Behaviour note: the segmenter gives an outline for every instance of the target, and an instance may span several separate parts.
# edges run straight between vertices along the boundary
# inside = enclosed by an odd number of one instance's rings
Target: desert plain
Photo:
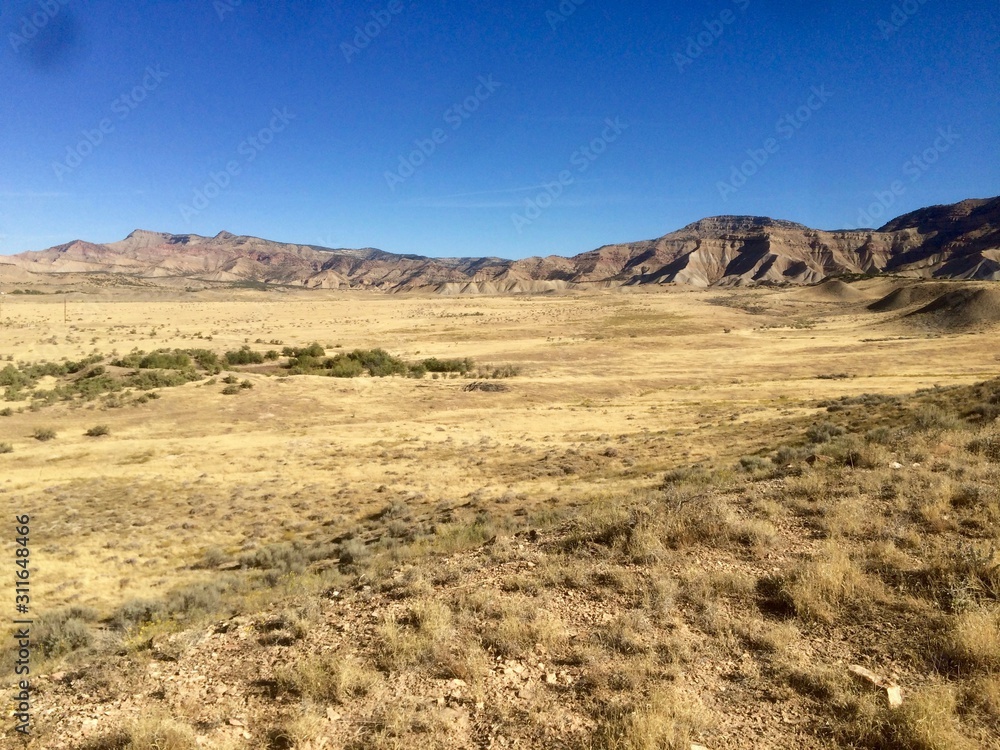
[[[1000,546],[996,406],[1000,335],[990,314],[912,313],[953,289],[993,292],[992,285],[883,277],[786,288],[653,288],[499,296],[396,295],[318,290],[50,288],[2,297],[0,367],[83,360],[117,378],[133,371],[112,361],[158,350],[275,351],[270,360],[198,370],[183,384],[45,399],[43,394],[87,375],[84,371],[42,376],[0,404],[0,503],[8,552],[14,550],[15,516],[30,514],[31,607],[35,622],[32,747],[110,749],[410,747],[725,748],[1000,748]],[[406,362],[471,360],[465,371],[345,378],[293,373],[282,350],[317,344],[326,356],[379,348]],[[0,651],[4,691],[14,691],[12,647]],[[4,718],[2,746],[21,747],[12,719]],[[899,289],[894,304],[869,307]]]

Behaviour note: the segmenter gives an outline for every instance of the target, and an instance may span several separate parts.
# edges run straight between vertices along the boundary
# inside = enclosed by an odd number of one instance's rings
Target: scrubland
[[[800,747],[928,750],[1000,747],[1000,335],[990,325],[957,327],[866,307],[907,281],[874,279],[853,284],[850,297],[829,288],[638,291],[517,297],[445,298],[331,292],[227,290],[191,293],[120,290],[6,297],[0,332],[0,503],[13,550],[14,515],[31,514],[34,748],[413,748],[562,747],[583,750]],[[4,689],[13,685],[13,649],[0,650]],[[862,666],[881,677],[881,688],[851,672]],[[903,703],[890,706],[885,685],[899,686]],[[18,747],[11,725],[0,742]]]

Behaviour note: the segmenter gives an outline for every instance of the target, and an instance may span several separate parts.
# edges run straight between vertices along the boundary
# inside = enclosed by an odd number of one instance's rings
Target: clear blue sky
[[[0,254],[43,248],[78,238],[99,242],[116,241],[135,228],[213,235],[222,230],[286,241],[440,256],[574,254],[608,243],[654,238],[704,216],[760,213],[827,229],[881,222],[921,206],[1000,194],[1000,5],[994,0],[836,0],[714,0],[703,2],[576,0],[497,0],[489,4],[438,0],[347,2],[236,0],[12,0],[0,13]]]

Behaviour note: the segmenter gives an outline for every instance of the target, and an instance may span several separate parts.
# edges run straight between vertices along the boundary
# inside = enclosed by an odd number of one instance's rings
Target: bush
[[[829,422],[825,422],[813,425],[807,430],[806,435],[810,442],[817,443],[828,443],[833,437],[842,436],[845,432],[844,428]]]
[[[0,443],[0,454],[8,454],[13,452],[13,447],[8,443]]]
[[[439,373],[448,372],[457,372],[463,374],[471,370],[473,366],[473,362],[470,358],[458,359],[449,359],[443,360],[435,358],[424,359],[421,364],[426,371]]]
[[[281,354],[292,359],[298,359],[303,357],[318,358],[325,356],[325,349],[316,342],[307,347],[296,348],[290,347],[284,347]]]
[[[239,385],[239,389],[251,389],[254,387],[253,383],[249,380],[244,379]]]
[[[242,555],[239,560],[240,564],[243,568],[251,568],[269,571],[277,571],[281,573],[300,572],[308,565],[319,560],[330,559],[335,556],[335,549],[332,545],[324,544],[315,544],[308,547],[300,542],[289,543],[283,542],[268,545]]]
[[[194,361],[198,367],[207,371],[217,372],[220,368],[220,362],[216,353],[205,349],[190,349],[185,351]]]
[[[950,429],[956,427],[958,420],[952,415],[935,406],[923,406],[916,411],[915,415],[915,423],[918,429],[926,431],[934,429]]]
[[[158,601],[139,599],[129,599],[110,618],[112,626],[119,630],[127,630],[132,627],[144,625],[157,620],[164,612],[164,605]]]
[[[173,591],[167,596],[166,607],[169,612],[176,615],[192,615],[216,612],[221,602],[222,594],[227,587],[224,583],[214,582],[205,582],[189,585]]]
[[[4,417],[8,417],[13,415],[13,410],[9,407],[7,407],[1,410],[0,411],[0,416]]]
[[[502,365],[504,366],[495,367],[489,375],[492,379],[502,379],[514,377],[521,374],[521,367],[514,365]]]
[[[85,435],[89,437],[96,437],[105,436],[110,434],[110,428],[106,425],[97,425],[92,427],[86,431]]]
[[[123,387],[131,387],[141,390],[150,390],[156,388],[179,386],[191,381],[200,379],[200,377],[192,371],[171,373],[165,372],[146,371],[137,373],[126,378],[122,382]]]
[[[338,355],[335,359],[329,360],[326,366],[328,373],[331,377],[344,378],[351,378],[360,376],[364,371],[362,364],[358,360],[351,359],[344,355]]]
[[[191,357],[186,353],[180,350],[171,350],[162,349],[144,355],[140,352],[115,360],[111,364],[115,366],[145,369],[188,369],[191,365]]]
[[[326,655],[314,657],[306,657],[290,665],[282,665],[276,669],[276,679],[281,687],[310,700],[321,702],[343,703],[352,698],[367,695],[379,680],[378,674],[365,666],[361,661],[354,658],[337,655]]]
[[[339,548],[339,557],[342,563],[349,564],[354,564],[361,563],[370,556],[370,552],[365,544],[361,541],[357,539],[350,539],[343,542]]]
[[[33,434],[33,437],[37,440],[45,442],[53,439],[56,437],[56,433],[53,429],[36,429]]]
[[[242,389],[237,385],[231,384],[224,387],[221,392],[224,395],[234,395],[240,393]]]
[[[225,361],[228,365],[237,365],[260,364],[264,362],[264,356],[258,352],[251,349],[249,345],[245,345],[237,351],[229,351],[224,355]]]
[[[392,356],[381,348],[368,350],[356,350],[346,355],[337,355],[348,357],[359,362],[364,369],[373,377],[382,377],[394,375],[405,375],[409,367],[400,359]]]
[[[744,470],[748,472],[760,471],[774,468],[772,463],[768,458],[759,456],[742,456],[739,461],[740,467]]]
[[[973,440],[967,445],[967,449],[972,453],[983,456],[989,460],[994,461],[1000,461],[1000,435],[989,435]]]
[[[41,618],[32,634],[33,643],[37,644],[45,658],[57,657],[91,645],[94,640],[87,622],[96,620],[96,612],[88,608],[74,607],[55,612]]]
[[[409,367],[404,361],[389,354],[381,349],[362,350],[358,349],[348,353],[341,353],[325,361],[322,365],[332,377],[356,377],[365,372],[374,377],[382,377],[394,375],[408,375]]]

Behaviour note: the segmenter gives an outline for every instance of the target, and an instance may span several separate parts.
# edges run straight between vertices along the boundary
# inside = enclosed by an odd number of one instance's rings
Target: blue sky
[[[702,217],[721,214],[766,214],[826,229],[873,225],[925,205],[1000,194],[1000,5],[993,1],[728,0],[681,3],[593,0],[499,0],[486,6],[446,0],[338,2],[239,0],[12,0],[0,14],[0,254],[39,249],[79,238],[102,243],[120,239],[134,228],[213,235],[222,230],[286,241],[437,256],[574,254],[608,243],[657,237]]]

